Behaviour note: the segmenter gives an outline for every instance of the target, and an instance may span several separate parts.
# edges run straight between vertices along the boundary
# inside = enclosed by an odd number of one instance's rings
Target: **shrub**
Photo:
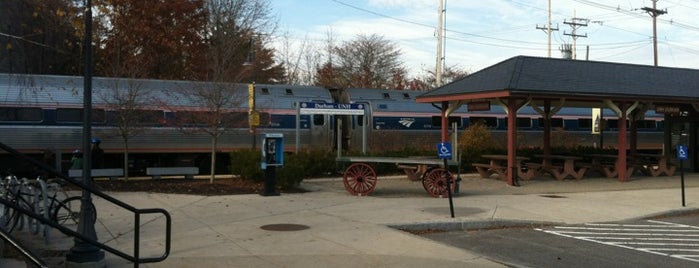
[[[276,169],[276,178],[277,186],[283,189],[287,189],[297,186],[303,179],[311,177],[329,176],[335,174],[336,168],[335,158],[334,153],[318,150],[312,151],[303,151],[296,154],[290,153],[285,154],[284,165]],[[239,150],[231,153],[231,170],[233,174],[239,174],[241,178],[259,181],[265,181],[265,176],[264,172],[261,168],[261,153],[256,150]]]
[[[506,153],[505,149],[497,143],[485,124],[481,122],[477,122],[469,126],[462,134],[459,138],[459,151],[461,155],[462,166],[470,171],[472,163],[481,162],[481,155],[486,154],[501,154]]]
[[[254,150],[241,150],[239,151],[235,151],[230,154],[231,164],[231,173],[239,175],[241,178],[254,180],[257,181],[264,181],[264,174],[260,167],[261,163],[261,155],[260,151]]]

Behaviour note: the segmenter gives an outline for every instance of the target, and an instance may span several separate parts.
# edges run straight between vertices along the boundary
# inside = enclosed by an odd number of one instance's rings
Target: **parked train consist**
[[[254,103],[250,98],[247,84],[226,85],[234,101],[223,107],[231,121],[218,143],[222,163],[227,161],[225,152],[245,148],[259,148],[259,136],[263,133],[284,133],[287,151],[295,150],[297,135],[300,149],[315,148],[334,150],[339,139],[343,148],[357,151],[394,149],[408,147],[432,148],[440,137],[440,128],[434,119],[440,116],[440,110],[431,104],[416,103],[415,99],[422,92],[410,91],[370,89],[327,89],[322,87],[257,84],[254,89]],[[93,130],[92,136],[100,138],[108,160],[107,167],[120,167],[125,146],[114,120],[118,115],[116,103],[131,91],[142,105],[138,107],[144,121],[139,123],[138,134],[128,139],[132,171],[137,175],[147,166],[199,166],[202,173],[208,173],[208,156],[211,146],[211,135],[197,130],[198,126],[179,124],[178,116],[207,111],[204,101],[188,95],[222,85],[211,83],[183,81],[145,80],[95,77],[92,82]],[[0,127],[2,142],[20,151],[39,156],[49,151],[65,161],[73,150],[81,148],[83,87],[83,77],[67,76],[0,74]],[[560,111],[552,121],[553,126],[575,136],[578,143],[589,144],[597,142],[599,138],[590,134],[593,125],[590,109],[567,108]],[[502,135],[507,125],[504,111],[495,105],[489,112],[468,112],[464,106],[452,114],[460,132],[476,121],[485,122],[496,135]],[[649,111],[644,120],[639,121],[639,143],[642,148],[660,147],[662,143],[663,116]],[[325,103],[359,103],[364,109],[364,115],[299,114],[299,105],[304,102]],[[540,145],[541,116],[527,106],[518,113],[518,128],[523,137],[519,144]],[[605,109],[605,145],[614,145],[616,138],[616,120],[611,111]],[[260,127],[250,128],[248,111],[252,103],[260,115]],[[224,168],[228,165],[217,165]]]

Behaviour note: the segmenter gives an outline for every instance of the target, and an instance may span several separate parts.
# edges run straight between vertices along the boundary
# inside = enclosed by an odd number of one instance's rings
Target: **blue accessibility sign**
[[[678,145],[677,148],[677,158],[680,160],[687,160],[688,158],[688,149],[686,145]]]
[[[442,142],[437,144],[437,148],[438,156],[440,159],[450,159],[452,158],[452,154],[451,147],[450,143],[446,142]]]

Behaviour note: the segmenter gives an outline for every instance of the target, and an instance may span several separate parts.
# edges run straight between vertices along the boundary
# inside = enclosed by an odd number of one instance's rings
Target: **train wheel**
[[[359,196],[363,196],[371,194],[375,188],[377,181],[377,177],[374,169],[370,166],[364,163],[354,163],[347,168],[344,173],[343,179],[345,188],[350,194]]]
[[[431,171],[428,174],[423,180],[423,186],[428,193],[434,197],[440,198],[448,196],[447,189],[447,183],[446,176],[452,176],[446,169],[440,168],[436,168]],[[455,185],[455,181],[453,177],[452,177],[451,182],[450,188],[453,194]]]

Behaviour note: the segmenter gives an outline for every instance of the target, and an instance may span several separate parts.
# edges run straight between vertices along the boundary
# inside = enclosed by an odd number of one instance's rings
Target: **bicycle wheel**
[[[65,199],[61,202],[57,203],[52,215],[52,220],[60,225],[67,227],[77,226],[79,218],[81,200],[81,196],[74,196]]]
[[[7,233],[11,233],[17,223],[19,214],[17,211],[8,206],[4,206],[2,210],[2,217],[0,217],[0,228],[3,228]]]

